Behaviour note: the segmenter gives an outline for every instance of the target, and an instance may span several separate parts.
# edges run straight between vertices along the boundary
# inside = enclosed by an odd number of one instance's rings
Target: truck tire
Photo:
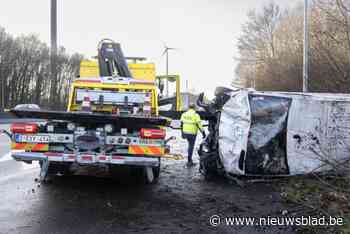
[[[160,174],[160,166],[152,168],[153,170],[154,175],[156,179],[158,179]]]

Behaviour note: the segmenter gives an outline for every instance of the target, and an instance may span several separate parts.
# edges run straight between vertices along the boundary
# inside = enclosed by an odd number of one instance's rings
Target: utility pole
[[[303,92],[308,92],[309,84],[309,40],[308,21],[308,0],[304,0],[304,44],[303,64]]]
[[[57,0],[51,0],[51,54],[50,58],[51,72],[51,78],[52,80],[56,80],[57,76],[57,68],[56,64],[57,60]]]
[[[168,79],[169,71],[169,54],[168,52],[169,50],[166,46],[166,78],[167,76],[166,81],[166,96],[169,97],[169,83]]]

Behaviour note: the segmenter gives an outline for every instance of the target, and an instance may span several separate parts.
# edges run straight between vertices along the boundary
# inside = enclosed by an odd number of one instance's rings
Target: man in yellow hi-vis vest
[[[190,167],[195,165],[192,160],[192,156],[194,149],[197,134],[198,130],[200,130],[203,136],[204,139],[205,137],[205,132],[203,129],[200,116],[196,113],[195,108],[195,104],[191,103],[187,112],[183,113],[181,117],[181,121],[182,137],[186,139],[189,145],[188,148],[188,159],[187,166],[191,166]]]

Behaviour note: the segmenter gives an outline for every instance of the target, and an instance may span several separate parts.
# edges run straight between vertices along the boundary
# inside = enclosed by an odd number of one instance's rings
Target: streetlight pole
[[[54,81],[56,79],[57,75],[56,61],[57,55],[57,0],[51,0],[51,55],[50,60],[51,70],[51,77]]]
[[[308,92],[309,84],[308,86],[309,80],[308,74],[309,72],[309,41],[308,22],[308,0],[303,0],[305,1],[304,4],[304,45],[303,64],[303,92]]]

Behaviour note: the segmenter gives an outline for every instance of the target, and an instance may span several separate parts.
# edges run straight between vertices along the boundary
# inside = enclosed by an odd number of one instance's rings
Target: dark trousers
[[[188,162],[192,162],[192,157],[194,149],[196,139],[196,135],[190,134],[188,134],[184,133],[183,136],[187,141],[188,143]]]

